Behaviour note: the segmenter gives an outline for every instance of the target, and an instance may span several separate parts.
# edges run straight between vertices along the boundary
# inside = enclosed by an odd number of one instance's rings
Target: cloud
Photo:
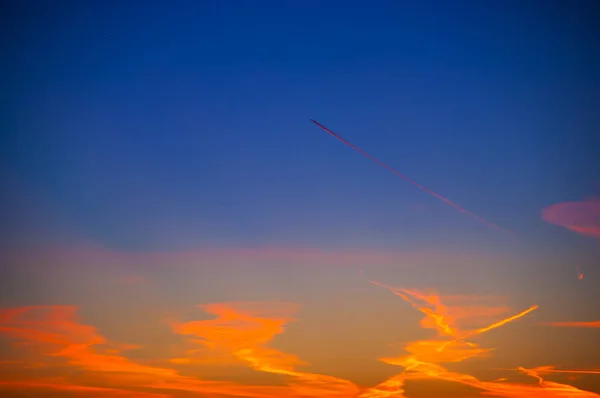
[[[274,397],[283,397],[281,388],[245,386],[230,382],[212,381],[181,375],[174,369],[138,364],[123,356],[119,351],[133,347],[113,344],[99,334],[95,327],[79,323],[77,319],[78,307],[68,306],[32,306],[0,310],[0,333],[14,341],[13,348],[30,350],[24,358],[47,364],[53,375],[65,371],[64,375],[50,379],[35,377],[22,380],[1,380],[0,388],[28,388],[49,390],[99,392],[113,395],[144,396],[157,396],[136,390],[143,389],[172,389],[207,394],[219,394],[233,396]],[[103,350],[102,346],[109,346],[110,350]],[[85,372],[72,372],[74,368]]]
[[[448,297],[432,291],[424,291],[391,287],[377,282],[372,283],[387,289],[410,304],[425,316],[420,323],[422,327],[436,330],[439,334],[435,338],[410,342],[404,347],[405,355],[380,358],[382,362],[403,367],[402,372],[389,378],[378,385],[367,390],[363,396],[371,398],[406,397],[403,393],[407,381],[437,380],[457,383],[477,389],[489,396],[521,398],[525,397],[538,398],[554,398],[569,397],[596,398],[600,395],[565,384],[544,380],[541,375],[547,373],[597,374],[595,370],[559,370],[552,367],[543,367],[530,369],[522,368],[515,369],[537,380],[538,384],[531,385],[511,382],[506,379],[491,381],[483,381],[470,374],[453,371],[445,367],[444,363],[462,362],[467,359],[490,354],[494,349],[483,348],[469,339],[473,337],[503,326],[520,318],[535,310],[538,306],[533,306],[526,310],[511,316],[498,319],[501,314],[507,312],[507,308],[494,304],[497,300],[492,300],[488,304],[476,297],[460,296]],[[490,322],[485,326],[469,330],[459,328],[458,321],[462,318],[469,318],[473,316],[477,318],[488,317],[497,318],[496,322]],[[482,302],[479,307],[472,308],[473,302]]]
[[[197,337],[196,344],[201,344],[205,350],[192,350],[187,353],[194,355],[196,361],[202,363],[208,354],[215,352],[228,355],[258,371],[287,376],[295,381],[289,384],[292,396],[337,397],[352,397],[358,394],[358,387],[349,381],[325,375],[298,371],[296,367],[306,364],[296,356],[273,349],[267,345],[275,336],[283,332],[286,324],[294,320],[292,316],[299,307],[292,303],[258,303],[222,303],[199,306],[206,312],[215,316],[215,319],[189,322],[173,326],[178,333]],[[176,362],[186,363],[185,359],[178,358]]]
[[[600,238],[600,199],[596,198],[578,202],[566,202],[553,205],[542,210],[542,218],[548,222],[568,229],[574,232],[591,237]]]
[[[122,355],[122,351],[139,348],[132,345],[114,344],[101,335],[95,327],[80,323],[77,319],[78,308],[73,306],[31,306],[0,310],[0,333],[13,340],[13,350],[26,349],[30,352],[20,360],[5,360],[3,365],[16,365],[20,375],[19,379],[0,380],[0,389],[23,389],[46,390],[138,397],[164,397],[169,395],[144,392],[139,389],[176,390],[211,396],[270,398],[297,397],[349,397],[358,395],[358,388],[351,382],[329,376],[298,371],[294,367],[305,364],[294,355],[282,352],[267,346],[276,334],[283,333],[285,327],[299,307],[292,303],[218,303],[200,306],[205,312],[217,316],[214,320],[192,321],[175,326],[177,333],[196,337],[196,344],[207,348],[190,350],[187,360],[174,360],[170,364],[185,365],[196,361],[202,363],[205,357],[232,359],[259,372],[271,373],[296,380],[288,385],[245,385],[233,382],[206,380],[181,374],[176,369],[139,364]],[[53,378],[27,377],[26,369],[34,369],[27,363],[32,361],[36,364],[42,363],[52,373]]]
[[[181,370],[138,363],[122,355],[123,351],[141,348],[137,346],[110,342],[94,327],[78,321],[78,308],[71,306],[31,306],[0,310],[0,333],[13,339],[13,349],[30,351],[19,360],[3,359],[4,365],[18,365],[18,377],[1,377],[0,390],[28,390],[57,391],[88,395],[160,398],[170,396],[177,391],[211,397],[294,398],[322,397],[341,398],[378,398],[405,397],[403,390],[407,381],[435,380],[455,383],[477,389],[498,397],[568,397],[596,398],[600,395],[565,384],[545,380],[541,375],[555,373],[576,374],[599,374],[597,369],[558,369],[551,366],[515,369],[537,380],[538,384],[521,384],[505,380],[483,381],[471,375],[447,369],[444,364],[461,362],[467,359],[490,354],[493,349],[481,347],[470,338],[503,326],[526,315],[537,307],[506,317],[509,308],[504,305],[504,299],[496,296],[441,295],[432,290],[399,289],[373,282],[403,299],[424,315],[420,326],[437,331],[437,336],[407,343],[404,348],[406,355],[379,358],[382,362],[403,367],[403,371],[371,388],[360,388],[350,381],[322,374],[303,371],[298,369],[306,364],[298,356],[280,351],[271,346],[272,340],[285,331],[299,309],[298,304],[283,302],[236,302],[207,304],[198,306],[213,318],[172,324],[176,334],[191,337],[192,347],[183,358],[176,358],[169,363]],[[280,377],[278,385],[246,385],[233,382],[207,380],[182,374],[188,365],[203,364],[214,366],[214,359],[222,358],[228,366],[236,362],[255,371]],[[27,362],[44,363],[51,377],[41,377],[40,372],[26,373],[27,368],[19,365]]]
[[[176,375],[175,370],[146,366],[137,364],[120,355],[120,351],[116,345],[111,351],[117,354],[106,354],[101,352],[98,346],[112,344],[99,334],[95,327],[78,323],[77,318],[78,308],[73,306],[32,306],[4,310],[0,310],[0,332],[13,340],[34,343],[43,354],[50,357],[67,359],[67,364],[95,372],[132,373],[154,377],[159,376],[168,377]]]

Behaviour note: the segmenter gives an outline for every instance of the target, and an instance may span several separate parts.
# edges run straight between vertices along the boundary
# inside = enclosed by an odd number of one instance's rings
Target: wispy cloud
[[[545,380],[542,375],[562,373],[572,375],[599,374],[597,369],[561,369],[551,366],[532,368],[517,367],[509,371],[518,371],[536,380],[538,384],[524,384],[501,379],[486,382],[470,374],[448,369],[445,364],[462,362],[468,359],[491,355],[494,349],[482,346],[471,339],[523,318],[538,307],[534,306],[512,315],[503,297],[491,296],[441,295],[432,290],[402,289],[372,282],[389,290],[423,314],[421,327],[437,331],[436,337],[406,343],[403,355],[380,358],[382,362],[404,368],[401,372],[370,388],[337,377],[301,370],[308,364],[296,355],[278,350],[272,346],[273,339],[285,332],[289,324],[295,321],[299,305],[286,302],[232,302],[200,305],[199,309],[213,318],[172,323],[172,329],[177,335],[190,337],[185,355],[170,359],[153,359],[164,365],[155,366],[135,361],[125,356],[126,351],[143,348],[136,345],[114,343],[106,338],[93,326],[81,323],[78,318],[78,308],[73,306],[31,306],[0,310],[0,333],[13,341],[12,349],[16,351],[26,350],[27,354],[14,359],[6,358],[1,364],[18,370],[19,377],[7,378],[0,372],[0,389],[57,391],[114,396],[160,398],[183,393],[209,397],[298,398],[319,397],[344,398],[406,398],[404,389],[407,382],[431,380],[449,382],[477,389],[488,395],[510,398],[562,398],[569,397],[596,398],[600,395],[566,384]],[[278,379],[278,383],[263,385],[248,385],[231,381],[209,380],[186,374],[195,370],[195,365],[207,365],[213,367],[219,364],[229,366],[244,366],[255,372],[270,374]],[[42,369],[47,377],[33,371]]]
[[[206,350],[193,350],[188,353],[195,356],[189,360],[202,361],[206,354],[212,352],[220,352],[233,357],[258,371],[287,376],[294,381],[288,384],[293,396],[314,397],[355,397],[359,390],[354,384],[346,380],[324,375],[299,371],[295,368],[306,364],[296,356],[271,348],[267,344],[277,335],[283,332],[286,324],[293,320],[292,315],[298,309],[297,305],[290,303],[224,303],[200,306],[204,311],[218,317],[211,320],[194,321],[176,325],[175,329],[178,333],[196,336],[199,340],[195,341]],[[177,362],[186,363],[185,359],[178,358]]]
[[[219,394],[231,396],[282,397],[282,389],[275,387],[261,387],[245,386],[230,382],[210,381],[180,374],[174,369],[143,365],[134,362],[122,355],[123,347],[109,342],[92,326],[82,324],[77,321],[77,308],[70,306],[39,306],[0,310],[0,333],[15,341],[14,348],[28,348],[32,351],[27,355],[37,362],[52,361],[48,366],[53,370],[64,375],[52,380],[36,377],[22,380],[4,380],[0,386],[6,388],[33,388],[37,389],[83,391],[125,394],[122,390],[129,390],[130,396],[143,396],[148,394],[137,390],[146,388],[178,390],[208,394]],[[68,367],[86,371],[84,372],[69,372]],[[67,363],[62,363],[56,360],[61,358]],[[111,349],[105,350],[105,345]]]
[[[387,289],[409,303],[417,310],[423,313],[424,317],[421,322],[422,327],[437,330],[438,338],[415,341],[407,344],[404,349],[406,354],[400,356],[381,358],[381,361],[404,368],[402,372],[389,378],[378,385],[366,391],[361,397],[372,398],[406,397],[404,389],[407,381],[424,380],[438,380],[457,383],[481,390],[484,395],[502,397],[558,398],[563,397],[600,397],[597,394],[579,389],[573,386],[544,380],[540,375],[545,372],[550,374],[552,367],[531,369],[519,368],[515,369],[536,379],[538,384],[532,385],[510,382],[506,379],[483,381],[469,374],[452,371],[442,364],[461,362],[467,359],[490,354],[493,350],[472,342],[470,338],[503,326],[525,316],[538,308],[534,306],[519,313],[493,321],[485,326],[463,329],[460,325],[460,321],[475,316],[481,320],[482,315],[491,319],[507,312],[508,308],[492,306],[487,310],[483,307],[470,312],[468,302],[482,301],[476,297],[463,297],[447,298],[433,291],[422,291],[411,289],[394,288],[377,282],[371,282]],[[591,373],[587,371],[569,371],[573,373]]]

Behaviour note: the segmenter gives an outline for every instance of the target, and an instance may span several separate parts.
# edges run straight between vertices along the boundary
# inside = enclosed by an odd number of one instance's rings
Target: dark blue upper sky
[[[600,178],[598,163],[600,102],[597,13],[595,2],[485,1],[354,2],[328,1],[288,2],[200,1],[60,2],[41,2],[13,2],[3,17],[3,47],[8,58],[3,69],[3,168],[9,190],[16,192],[6,206],[23,207],[18,189],[36,193],[38,206],[51,208],[67,226],[109,247],[132,249],[173,249],[211,245],[253,246],[262,244],[409,247],[417,245],[490,245],[501,237],[358,155],[311,124],[312,117],[412,178],[479,214],[529,237],[555,234],[552,226],[542,224],[539,213],[545,205],[579,199],[597,189]],[[36,222],[60,223],[49,216]]]

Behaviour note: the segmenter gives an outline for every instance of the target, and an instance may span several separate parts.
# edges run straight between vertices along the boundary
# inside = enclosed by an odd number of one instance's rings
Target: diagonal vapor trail
[[[376,163],[392,172],[392,173],[431,195],[439,199],[463,213],[468,215],[476,220],[484,223],[493,228],[507,232],[512,232],[496,224],[465,209],[459,205],[418,183],[402,174],[390,166],[367,153],[318,122],[313,119],[309,119],[315,124],[326,132]]]

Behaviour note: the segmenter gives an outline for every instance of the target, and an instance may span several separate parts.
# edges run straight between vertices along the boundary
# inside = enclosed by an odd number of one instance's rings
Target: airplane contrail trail
[[[467,210],[457,204],[411,179],[400,173],[390,166],[367,153],[318,122],[313,119],[309,119],[315,124],[326,132],[373,161],[383,167],[387,169],[399,177],[431,195],[439,199],[463,213],[468,215],[478,221],[485,223],[490,227],[508,232],[512,232],[494,223]]]

